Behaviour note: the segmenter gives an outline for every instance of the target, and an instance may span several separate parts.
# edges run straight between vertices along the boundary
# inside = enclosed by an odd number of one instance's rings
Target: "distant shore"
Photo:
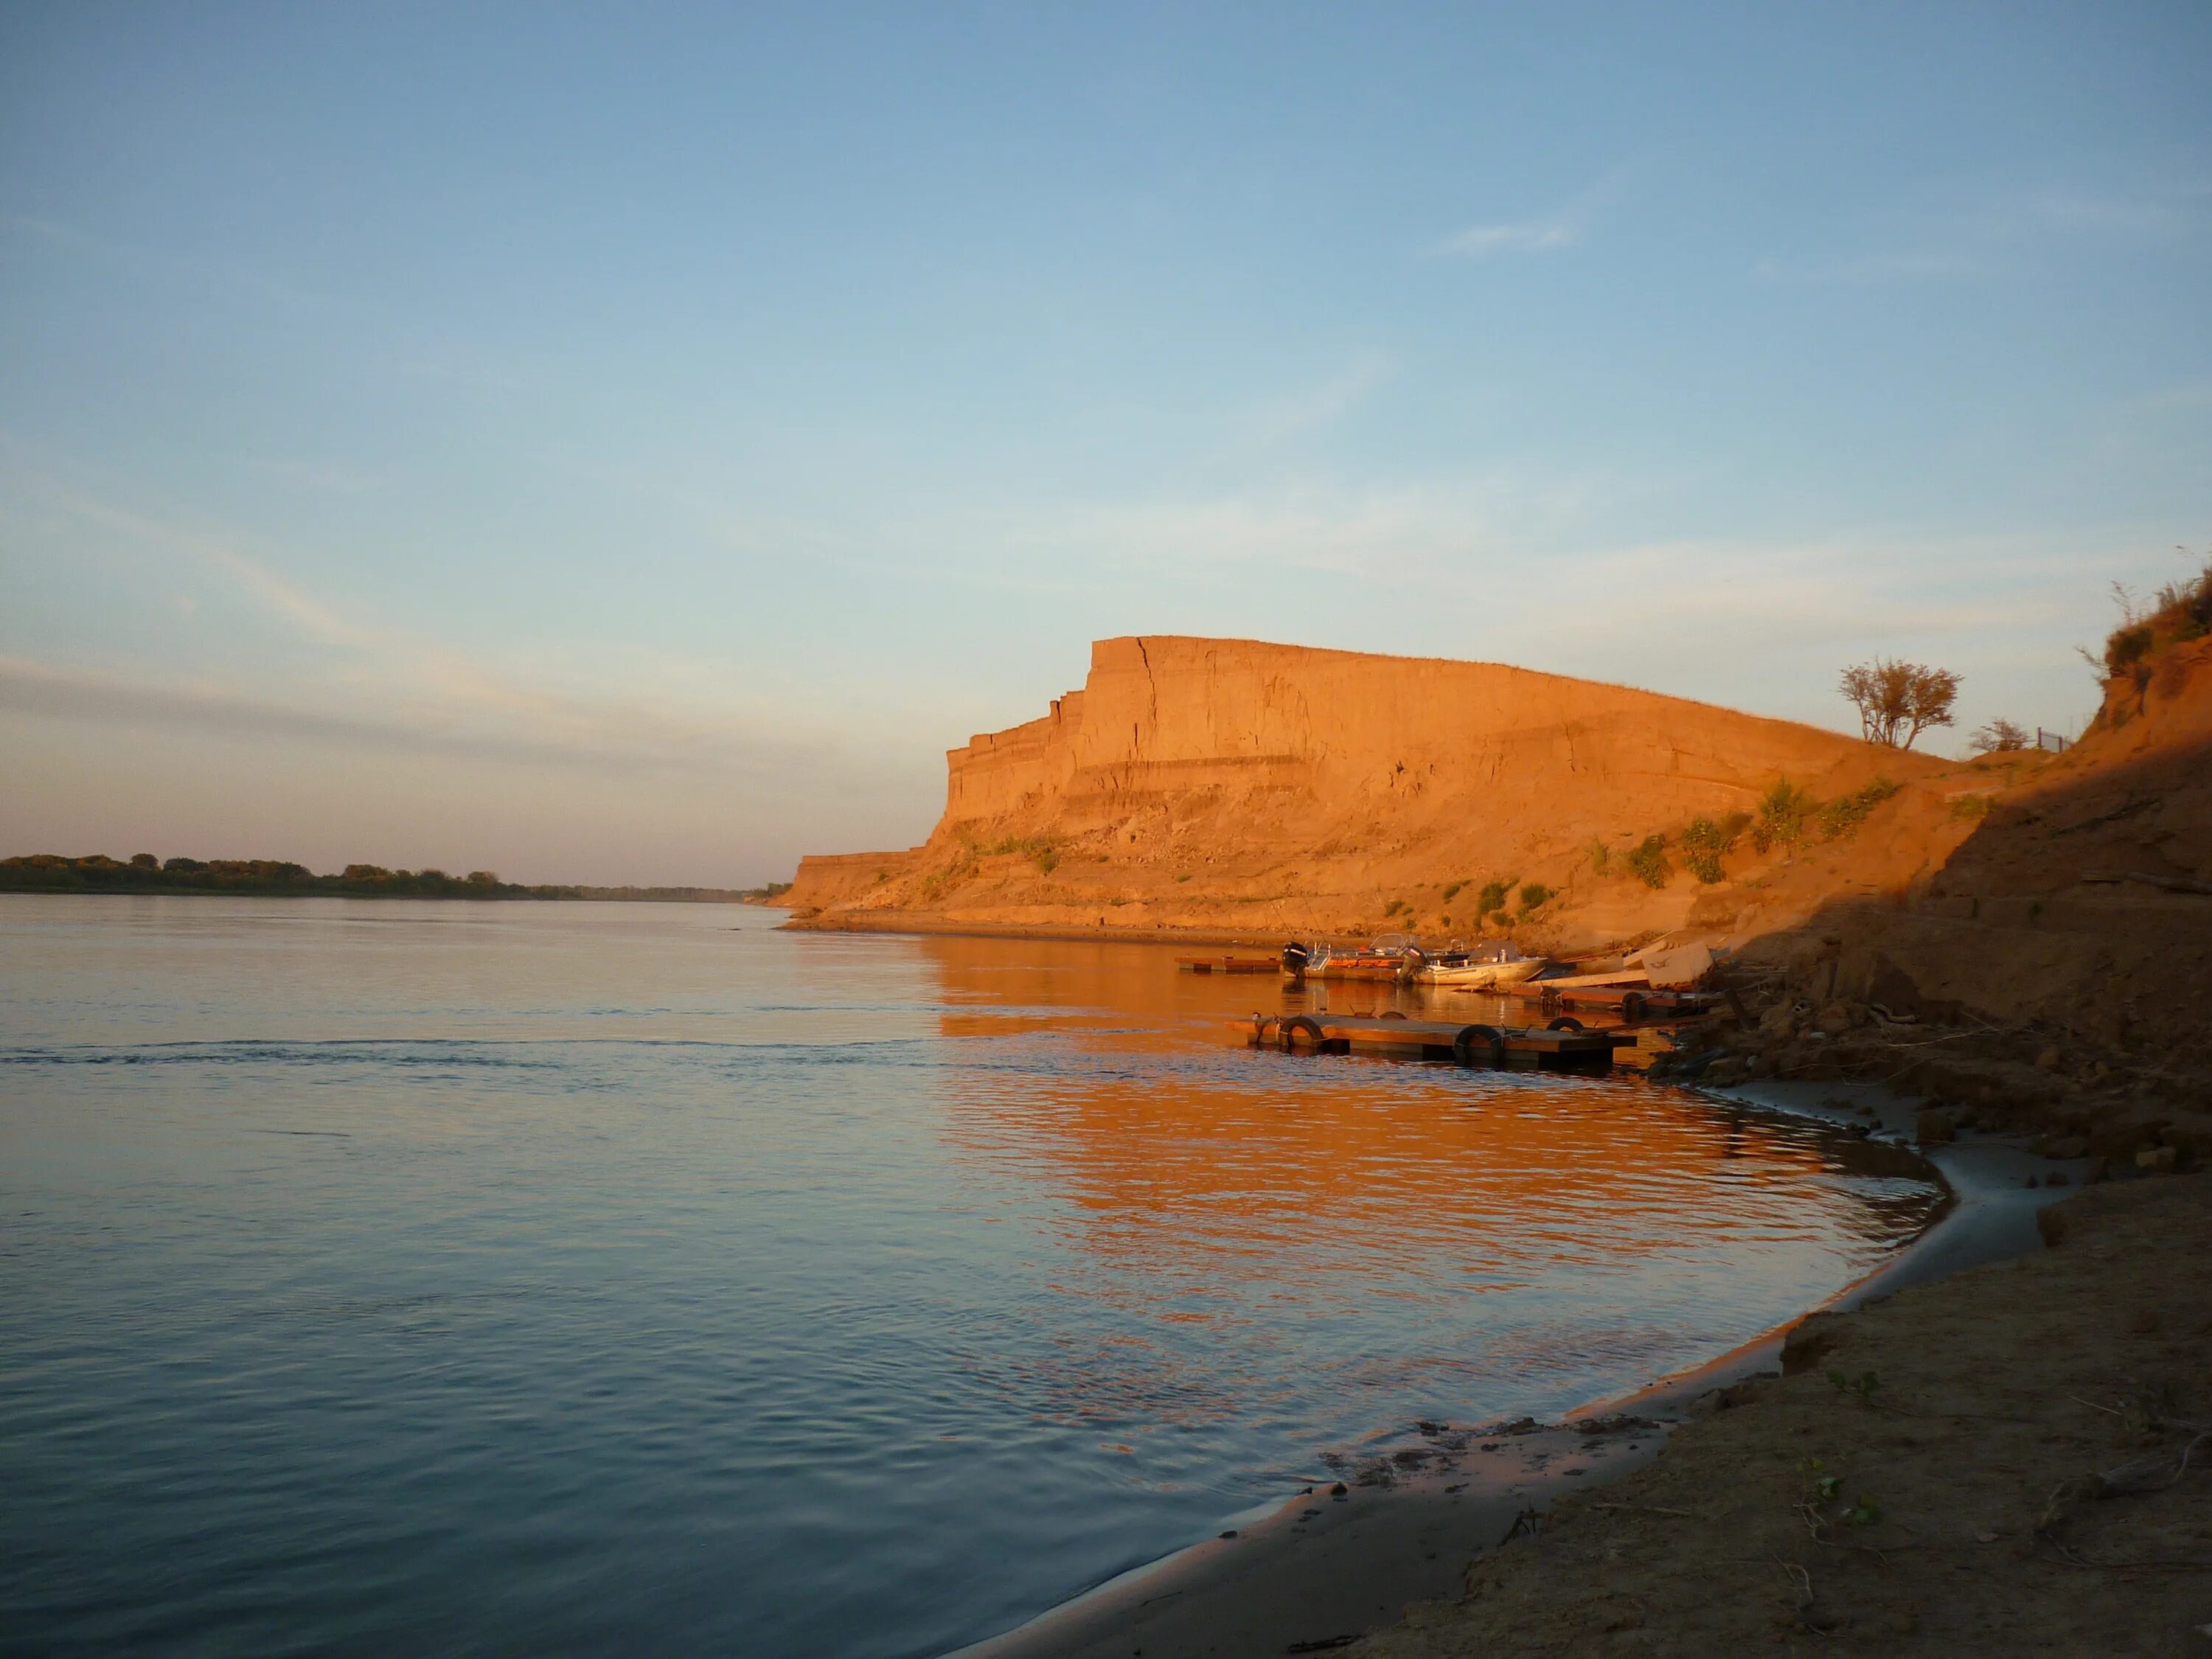
[[[297,863],[268,860],[157,860],[147,854],[122,861],[102,855],[34,854],[0,860],[0,892],[83,894],[222,895],[245,896],[749,903],[769,902],[781,890],[779,884],[747,890],[696,886],[613,886],[510,884],[483,870],[457,878],[434,868],[412,871],[356,864],[336,874],[320,875]]]
[[[1167,927],[1109,927],[1085,928],[1062,924],[1000,923],[968,921],[900,910],[878,918],[865,913],[841,912],[830,915],[795,915],[780,926],[788,931],[1009,939],[1077,942],[1162,944],[1252,948],[1273,952],[1281,947],[1286,935]],[[774,905],[777,901],[750,901]]]

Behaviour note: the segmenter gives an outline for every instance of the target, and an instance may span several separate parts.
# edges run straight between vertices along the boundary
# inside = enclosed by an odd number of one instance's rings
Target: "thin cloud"
[[[1443,246],[1445,253],[1479,261],[1498,255],[1527,255],[1555,252],[1579,245],[1600,208],[1616,193],[1637,168],[1632,164],[1618,167],[1554,212],[1530,220],[1486,222],[1471,226],[1448,237]]]
[[[2083,235],[2118,234],[2132,237],[2165,233],[2180,228],[2188,216],[2174,204],[2149,198],[2090,194],[2061,189],[2035,193],[2016,206],[1999,210],[1997,228]]]
[[[1498,253],[1530,253],[1547,252],[1574,246],[1582,239],[1581,227],[1562,218],[1532,222],[1476,225],[1458,233],[1447,240],[1446,248],[1455,253],[1478,258]]]
[[[1914,216],[1917,224],[1895,239],[1919,246],[1821,259],[1765,258],[1754,264],[1753,276],[1762,281],[1815,284],[1869,284],[1944,280],[2000,270],[2023,259],[2033,247],[2066,242],[2096,242],[2135,246],[2183,230],[2198,214],[2199,186],[2185,185],[2124,193],[2059,188],[2008,191],[1970,204],[1954,202],[1926,207]]]
[[[1003,527],[1000,539],[1009,550],[1057,555],[1087,571],[1108,568],[1237,569],[1254,565],[1344,576],[1447,575],[1483,558],[1554,537],[1579,516],[1596,493],[1619,499],[1644,487],[1635,482],[1577,476],[1552,477],[1500,469],[1485,475],[1365,488],[1311,484],[1222,496],[1098,503]]]
[[[1345,371],[1326,381],[1263,404],[1243,423],[1243,440],[1247,447],[1268,447],[1332,424],[1362,403],[1395,373],[1395,366],[1387,357],[1364,355]]]
[[[411,746],[511,760],[560,761],[619,771],[647,769],[726,772],[732,768],[803,769],[848,747],[842,734],[801,712],[758,706],[732,719],[730,705],[742,700],[714,687],[700,695],[645,701],[541,672],[525,672],[476,659],[437,642],[356,617],[329,603],[219,531],[175,523],[110,502],[46,477],[34,479],[44,493],[83,521],[127,537],[144,550],[223,582],[253,603],[283,633],[317,647],[310,673],[273,696],[219,685],[128,681],[48,663],[11,659],[8,705],[25,712],[307,737],[377,747]],[[651,665],[636,663],[627,684],[635,684]],[[379,709],[377,720],[359,719],[350,710]]]
[[[0,657],[0,711],[138,728],[184,729],[228,738],[257,738],[521,764],[577,768],[604,774],[696,772],[732,780],[761,779],[820,766],[818,751],[738,732],[645,732],[613,729],[550,735],[469,728],[430,714],[373,719],[201,684],[161,683],[69,668],[18,657]]]
[[[1763,282],[1814,285],[1869,285],[1954,279],[1973,274],[1978,268],[1976,262],[1960,253],[1929,252],[1868,254],[1826,264],[1799,264],[1771,259],[1760,260],[1753,268],[1753,275]]]

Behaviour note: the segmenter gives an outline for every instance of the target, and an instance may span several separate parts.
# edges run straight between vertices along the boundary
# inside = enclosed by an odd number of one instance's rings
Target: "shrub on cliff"
[[[1790,783],[1786,777],[1779,777],[1761,799],[1750,830],[1755,849],[1763,854],[1778,847],[1792,851],[1807,838],[1807,820],[1820,805],[1809,793]]]
[[[1655,890],[1664,889],[1671,877],[1672,867],[1665,854],[1664,835],[1655,833],[1647,836],[1628,856],[1627,861],[1632,872],[1648,886]]]
[[[1722,858],[1733,847],[1744,823],[1735,819],[1726,824],[1702,816],[1693,820],[1680,836],[1684,864],[1701,884],[1711,884],[1725,878]]]
[[[1539,908],[1553,896],[1553,890],[1543,884],[1532,882],[1521,887],[1519,899],[1520,908],[1524,915]]]
[[[1879,775],[1861,789],[1828,803],[1819,810],[1818,821],[1824,839],[1834,841],[1854,833],[1876,805],[1898,793],[1901,786],[1886,776]]]
[[[2032,746],[2033,739],[2027,728],[2000,716],[1973,732],[1970,739],[1970,748],[1977,754],[2007,753],[2025,750]]]
[[[2113,592],[2122,611],[2123,623],[2107,636],[2103,662],[2107,678],[2118,678],[2142,670],[2171,647],[2201,638],[2212,631],[2212,561],[2192,577],[2163,585],[2147,604],[2139,605],[2129,589],[2115,583]]]

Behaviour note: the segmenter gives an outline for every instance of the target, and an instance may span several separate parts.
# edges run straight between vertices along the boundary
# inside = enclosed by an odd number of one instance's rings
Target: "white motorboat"
[[[1525,982],[1544,969],[1547,958],[1523,956],[1507,940],[1483,940],[1465,947],[1456,943],[1432,957],[1425,957],[1409,976],[1413,983],[1438,988],[1492,993]]]

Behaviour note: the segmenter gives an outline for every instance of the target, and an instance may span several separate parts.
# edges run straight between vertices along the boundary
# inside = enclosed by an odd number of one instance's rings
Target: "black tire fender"
[[[1323,1039],[1322,1029],[1318,1022],[1310,1016],[1300,1015],[1281,1020],[1279,1024],[1279,1039],[1281,1048],[1288,1053],[1295,1047],[1297,1033],[1304,1032],[1311,1044],[1317,1051]]]
[[[1504,1066],[1506,1048],[1504,1036],[1497,1027],[1484,1024],[1470,1024],[1462,1029],[1454,1038],[1453,1051],[1455,1059],[1462,1066],[1472,1066],[1486,1062],[1492,1068],[1501,1068]],[[1479,1045],[1483,1060],[1476,1058]]]
[[[1586,1029],[1579,1020],[1571,1017],[1562,1016],[1553,1019],[1547,1024],[1547,1030],[1557,1031],[1582,1032]]]
[[[1642,993],[1631,990],[1624,995],[1621,1005],[1621,1017],[1625,1022],[1633,1023],[1644,1018],[1648,1009],[1648,1000]]]

